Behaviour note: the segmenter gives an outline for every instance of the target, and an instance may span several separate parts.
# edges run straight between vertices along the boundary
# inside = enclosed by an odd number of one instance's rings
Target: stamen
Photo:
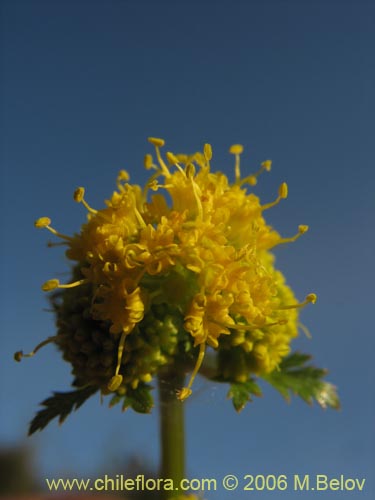
[[[160,147],[164,146],[165,142],[163,139],[156,138],[152,137],[148,137],[148,141],[155,146],[155,147],[157,158],[162,170],[162,172],[165,176],[166,177],[170,177],[171,175],[167,166],[161,156],[160,151]]]
[[[34,226],[37,228],[45,228],[49,226],[51,222],[51,219],[47,217],[41,217],[34,222]]]
[[[197,183],[194,181],[195,169],[194,165],[190,163],[186,167],[186,176],[191,182],[194,195],[197,205],[199,215],[200,219],[204,220],[203,219],[203,209],[201,201],[201,194],[200,189]]]
[[[78,187],[75,191],[73,196],[74,200],[78,203],[82,203],[89,212],[95,214],[95,216],[98,212],[98,211],[90,207],[84,198],[85,190],[83,187]]]
[[[115,375],[113,376],[108,384],[108,389],[112,392],[116,391],[118,389],[122,382],[123,378],[119,373],[120,368],[123,354],[125,341],[127,334],[127,333],[123,331],[120,340],[118,350],[117,364],[116,366]]]
[[[59,287],[59,280],[55,279],[52,279],[47,281],[41,286],[42,290],[46,292],[51,291]]]
[[[34,222],[34,226],[37,228],[45,228],[51,232],[52,234],[68,241],[73,241],[73,238],[64,234],[60,233],[50,226],[51,220],[50,218],[46,217],[41,217]]]
[[[89,282],[89,280],[87,279],[82,279],[72,283],[66,284],[60,284],[59,280],[57,279],[53,279],[46,281],[42,286],[42,290],[46,292],[52,291],[53,290],[57,288],[72,288]]]
[[[306,306],[306,305],[310,303],[315,304],[317,299],[317,295],[313,293],[309,293],[311,294],[308,294],[303,302],[286,306],[282,306],[275,309],[278,310],[284,310],[291,309],[302,308]]]
[[[257,183],[257,179],[263,171],[267,171],[268,172],[271,170],[272,162],[271,160],[267,160],[261,163],[261,168],[255,173],[248,176],[240,181],[239,184],[241,186],[246,183],[247,183],[252,186],[255,186]]]
[[[279,203],[281,199],[286,199],[288,195],[288,188],[287,183],[283,182],[280,186],[278,192],[278,196],[276,200],[275,201],[262,206],[261,207],[262,211],[273,207]]]
[[[20,362],[22,358],[26,357],[30,357],[34,356],[37,352],[39,350],[44,346],[48,344],[53,342],[59,338],[61,338],[58,336],[52,336],[54,337],[49,337],[45,340],[38,344],[30,353],[26,354],[24,354],[22,350],[15,353],[14,356],[15,361]]]
[[[205,352],[205,347],[206,347],[205,343],[201,343],[203,344],[200,344],[200,348],[197,360],[192,374],[189,381],[188,385],[177,392],[177,398],[181,401],[183,401],[187,399],[192,393],[192,392],[191,388],[195,378],[202,364],[204,358]]]
[[[311,293],[307,295],[305,300],[308,304],[309,303],[315,304],[317,300],[317,295],[315,293]]]
[[[308,231],[309,227],[310,226],[305,225],[302,225],[298,226],[298,233],[292,237],[288,238],[282,238],[277,242],[276,242],[274,246],[276,246],[280,244],[289,243],[296,241],[300,236]]]
[[[230,147],[229,152],[230,153],[235,155],[235,181],[236,183],[240,182],[241,175],[240,172],[240,155],[243,151],[243,146],[239,144],[235,144]]]

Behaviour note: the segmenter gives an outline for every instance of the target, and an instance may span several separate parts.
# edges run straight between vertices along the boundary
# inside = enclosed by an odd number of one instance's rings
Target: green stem
[[[184,420],[184,405],[176,396],[176,391],[182,388],[184,383],[184,375],[172,370],[170,370],[159,377],[160,417],[161,459],[161,464],[160,477],[164,479],[172,479],[176,488],[179,484],[185,476],[185,443]],[[173,498],[182,493],[175,489],[164,496],[167,498]]]

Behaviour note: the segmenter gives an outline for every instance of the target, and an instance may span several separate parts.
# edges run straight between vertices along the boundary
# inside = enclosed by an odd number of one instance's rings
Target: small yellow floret
[[[44,228],[50,225],[51,223],[51,219],[47,217],[41,217],[34,222],[34,226],[37,228]]]
[[[51,291],[59,287],[60,283],[58,279],[53,279],[46,281],[42,286],[42,290],[46,292]]]
[[[159,138],[150,137],[149,136],[148,141],[156,147],[160,147],[164,146],[165,142],[164,140]]]
[[[75,201],[78,203],[82,202],[83,198],[84,198],[85,190],[83,187],[78,187],[74,192],[73,199],[74,197],[74,201]]]
[[[231,146],[229,150],[229,153],[234,154],[241,154],[243,151],[243,146],[239,144],[235,144]]]

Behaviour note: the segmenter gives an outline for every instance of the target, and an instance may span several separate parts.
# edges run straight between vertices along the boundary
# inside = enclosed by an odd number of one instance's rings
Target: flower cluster
[[[148,138],[155,148],[156,162],[151,154],[146,155],[144,165],[150,172],[150,177],[144,188],[130,183],[128,172],[121,171],[117,180],[117,189],[101,210],[95,210],[86,202],[84,187],[77,188],[73,199],[86,207],[89,216],[79,233],[69,237],[53,229],[49,217],[42,217],[35,222],[36,227],[44,227],[63,240],[67,247],[66,256],[75,262],[73,282],[63,285],[56,279],[49,280],[42,287],[45,292],[55,290],[53,302],[57,313],[58,334],[50,339],[58,345],[70,363],[79,386],[93,385],[105,392],[126,393],[137,388],[139,384],[147,384],[164,368],[179,363],[187,370],[192,371],[189,382],[178,393],[179,399],[184,400],[191,394],[193,381],[201,367],[208,347],[217,352],[217,376],[229,381],[245,382],[253,374],[261,375],[272,372],[290,351],[290,342],[298,333],[298,310],[306,304],[315,302],[316,294],[310,294],[299,304],[280,271],[275,269],[271,251],[275,246],[294,241],[307,230],[308,226],[300,225],[295,236],[284,238],[265,222],[264,213],[288,196],[287,183],[281,184],[275,201],[262,205],[256,194],[249,191],[261,173],[271,169],[271,160],[264,161],[257,173],[241,178],[240,166],[241,145],[234,145],[229,149],[235,158],[235,178],[232,184],[223,173],[211,171],[212,149],[207,143],[203,151],[192,155],[167,153],[163,159],[160,149],[165,144],[162,139]],[[20,360],[24,353],[17,352],[15,357]]]

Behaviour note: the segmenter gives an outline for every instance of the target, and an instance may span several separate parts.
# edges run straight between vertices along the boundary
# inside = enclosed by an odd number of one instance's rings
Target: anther
[[[279,195],[279,199],[286,199],[288,195],[288,187],[286,183],[284,182],[280,185],[278,193]]]
[[[192,391],[190,388],[186,387],[185,387],[178,391],[177,392],[177,398],[182,402],[186,400],[192,393]]]
[[[18,362],[22,361],[21,360],[24,356],[23,351],[18,351],[14,353],[14,360]]]
[[[75,201],[78,203],[82,202],[82,201],[84,198],[85,191],[84,187],[78,187],[74,192],[73,199],[74,197],[74,201]]]
[[[309,303],[315,304],[317,300],[317,295],[315,293],[311,293],[307,295],[305,300],[308,304]]]
[[[191,163],[189,163],[186,167],[185,173],[186,171],[186,177],[189,179],[193,179],[193,178],[195,175],[196,171],[195,166]]]
[[[41,287],[43,291],[48,292],[53,290],[59,287],[60,284],[58,279],[53,279],[46,281]]]
[[[126,170],[122,169],[121,171],[120,169],[117,179],[120,183],[120,181],[126,182],[129,181],[130,177],[129,173]]]
[[[122,383],[123,379],[122,375],[118,374],[114,376],[113,376],[107,386],[109,391],[113,392],[117,390],[120,386]]]
[[[235,144],[231,146],[229,150],[229,153],[236,155],[242,154],[243,150],[244,149],[242,145],[238,144]]]
[[[51,223],[51,219],[47,217],[41,217],[34,222],[34,226],[37,228],[47,228]]]
[[[146,154],[144,158],[144,166],[146,169],[147,170],[154,169],[156,168],[154,164],[153,163],[153,159],[151,154]]]
[[[165,141],[162,139],[153,137],[149,137],[148,140],[150,143],[156,147],[163,147],[165,145]]]
[[[204,156],[207,162],[209,162],[212,158],[212,148],[210,144],[206,143],[204,146]]]
[[[263,169],[267,171],[267,172],[271,171],[272,162],[271,160],[267,160],[261,163],[262,170]]]
[[[166,157],[168,161],[170,164],[175,165],[179,162],[177,157],[171,152],[167,152],[166,155]]]

